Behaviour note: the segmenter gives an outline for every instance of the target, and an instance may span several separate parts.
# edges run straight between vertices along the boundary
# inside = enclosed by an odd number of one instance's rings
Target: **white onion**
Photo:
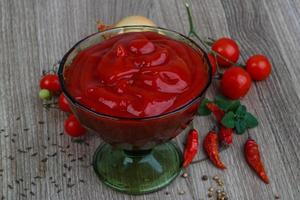
[[[156,27],[157,25],[151,20],[143,16],[127,16],[129,17],[125,17],[118,22],[116,23],[114,27],[128,26],[135,25],[141,25],[152,26]]]

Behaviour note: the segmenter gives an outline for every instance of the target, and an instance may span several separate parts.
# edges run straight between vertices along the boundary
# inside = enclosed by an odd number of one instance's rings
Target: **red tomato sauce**
[[[65,72],[65,78],[66,88],[73,97],[82,104],[94,111],[105,114],[118,117],[131,117],[136,118],[154,116],[172,111],[186,104],[200,94],[204,90],[209,78],[207,65],[204,64],[200,54],[195,49],[184,43],[154,32],[131,32],[118,35],[104,41],[79,52]]]

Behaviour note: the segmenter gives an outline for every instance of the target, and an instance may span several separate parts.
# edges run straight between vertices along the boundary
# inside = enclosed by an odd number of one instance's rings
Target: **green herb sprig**
[[[207,108],[206,104],[210,102],[212,102],[216,104],[219,108],[225,112],[225,113],[221,121],[222,125],[223,125],[228,128],[234,128],[236,133],[237,134],[241,134],[245,133],[246,129],[250,129],[255,127],[258,126],[258,121],[255,116],[254,116],[249,112],[247,110],[246,106],[241,104],[242,103],[238,100],[229,100],[222,96],[216,96],[215,100],[213,101],[209,99],[205,98],[200,105],[198,109],[198,114],[201,116],[207,116],[211,114],[211,111]]]

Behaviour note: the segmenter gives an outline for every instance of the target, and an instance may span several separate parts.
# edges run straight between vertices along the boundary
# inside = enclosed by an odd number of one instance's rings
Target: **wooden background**
[[[300,160],[300,140],[299,136],[300,122],[299,106],[300,90],[300,0],[193,0],[191,4],[197,28],[200,35],[214,37],[228,36],[238,41],[242,54],[241,62],[253,53],[263,53],[272,59],[273,72],[270,78],[266,81],[253,84],[251,91],[243,101],[258,118],[261,125],[250,132],[261,146],[262,156],[272,183],[268,185],[263,184],[245,163],[241,149],[247,136],[236,136],[232,147],[221,154],[222,159],[229,169],[224,172],[217,170],[208,160],[188,167],[189,178],[179,177],[168,187],[158,192],[147,195],[137,196],[124,195],[108,188],[99,181],[90,166],[91,159],[94,151],[101,142],[100,138],[90,134],[83,144],[73,143],[69,137],[60,134],[63,129],[63,121],[67,115],[54,109],[48,111],[43,109],[42,102],[37,98],[38,90],[38,82],[43,69],[48,69],[78,40],[96,31],[95,22],[100,19],[107,23],[112,23],[125,16],[135,14],[144,15],[151,18],[160,26],[186,33],[188,28],[187,16],[182,1],[178,0],[52,0],[0,0],[0,156],[0,198],[12,200],[20,199],[87,200],[101,199],[105,200],[116,199],[134,200],[151,199],[181,199],[190,200],[207,199],[207,189],[215,183],[211,180],[205,182],[201,180],[201,176],[206,174],[210,176],[217,174],[224,178],[226,190],[230,199],[247,199],[251,200],[264,199],[275,199],[275,195],[279,195],[281,199],[299,199],[300,191]],[[195,123],[201,133],[201,139],[212,125],[211,118],[196,117]],[[213,83],[207,95],[211,97],[215,94],[218,83]],[[203,157],[202,152],[197,159]]]

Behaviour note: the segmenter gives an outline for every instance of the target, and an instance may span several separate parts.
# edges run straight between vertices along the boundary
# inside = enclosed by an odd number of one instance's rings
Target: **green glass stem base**
[[[147,151],[126,151],[118,149],[113,149],[109,144],[103,144],[99,146],[94,155],[93,167],[102,182],[118,191],[130,194],[143,194],[156,191],[168,185],[178,176],[181,171],[182,158],[182,154],[177,145],[173,142],[169,142],[155,147],[151,150]]]

